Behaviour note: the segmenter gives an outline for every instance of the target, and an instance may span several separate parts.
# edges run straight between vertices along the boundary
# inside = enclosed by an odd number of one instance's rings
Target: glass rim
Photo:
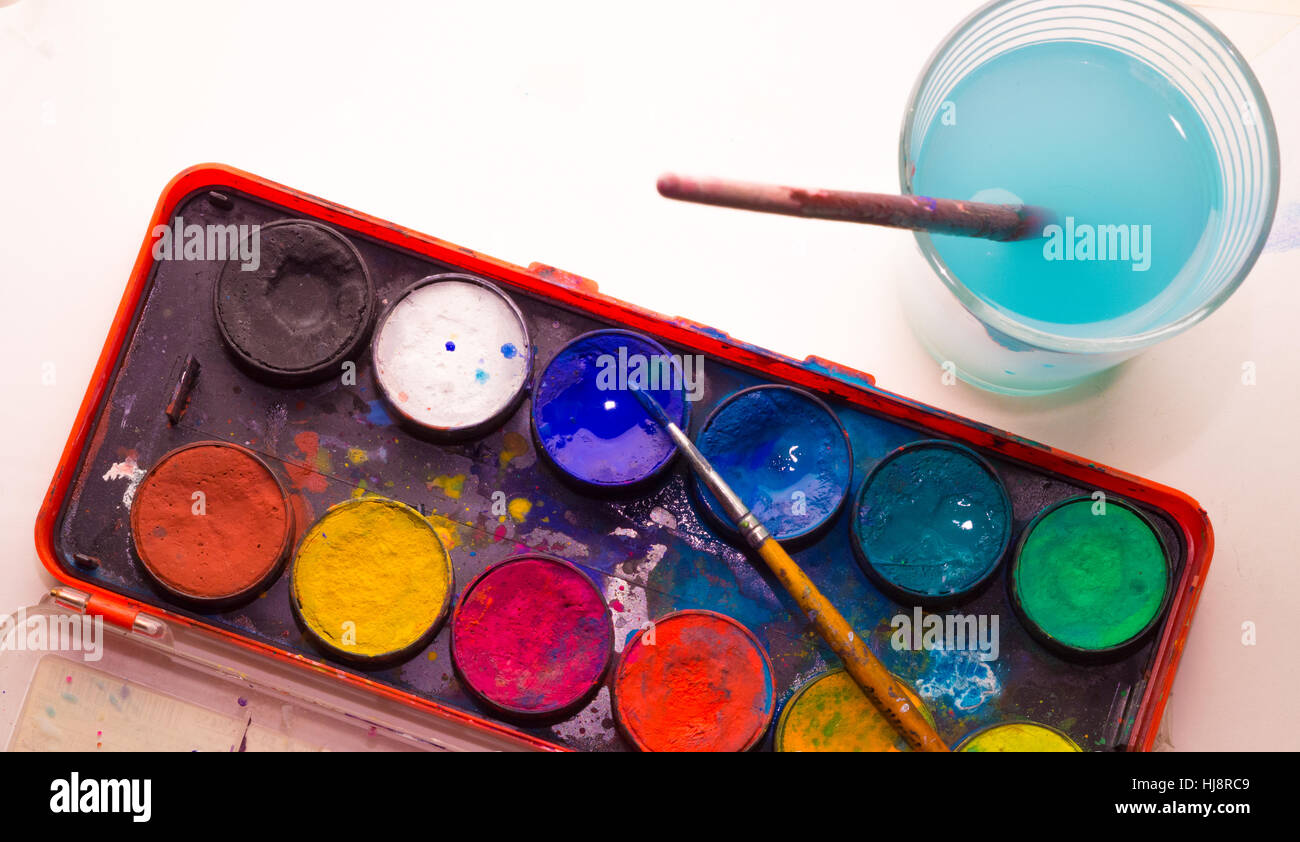
[[[928,232],[919,230],[913,232],[927,263],[968,312],[977,317],[986,326],[1041,349],[1069,353],[1098,353],[1128,351],[1145,347],[1189,329],[1219,308],[1239,287],[1252,270],[1267,241],[1276,214],[1280,179],[1279,147],[1274,120],[1263,90],[1245,57],[1217,27],[1198,12],[1174,0],[1112,0],[1121,3],[1153,4],[1162,6],[1202,31],[1224,51],[1227,62],[1241,73],[1257,116],[1266,158],[1265,185],[1268,195],[1260,232],[1232,278],[1198,307],[1172,322],[1142,332],[1116,337],[1096,338],[1069,336],[1033,327],[985,302],[960,281],[938,255]],[[987,19],[995,10],[1025,0],[990,0],[971,13],[947,34],[929,57],[909,96],[901,127],[899,147],[899,179],[903,193],[912,194],[907,154],[913,138],[914,117],[920,96],[933,79],[940,61],[967,32]],[[1078,4],[1057,0],[1061,10]]]

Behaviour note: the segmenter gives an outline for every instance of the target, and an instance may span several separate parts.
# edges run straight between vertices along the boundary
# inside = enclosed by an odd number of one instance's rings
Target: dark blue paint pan
[[[654,482],[668,470],[678,449],[664,430],[655,423],[629,389],[632,384],[652,395],[681,428],[689,423],[689,406],[680,362],[663,345],[639,333],[616,329],[595,331],[580,335],[559,349],[540,376],[532,407],[532,428],[539,451],[568,483],[585,490],[609,493],[634,492]]]
[[[826,528],[842,508],[851,488],[853,465],[852,448],[844,426],[826,403],[802,389],[781,385],[762,385],[739,391],[726,399],[709,415],[694,440],[700,451],[779,542],[809,540]],[[690,483],[696,498],[712,525],[733,540],[739,535],[719,503],[695,476]]]

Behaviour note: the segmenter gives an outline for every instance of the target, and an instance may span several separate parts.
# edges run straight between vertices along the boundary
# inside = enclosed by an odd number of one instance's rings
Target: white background
[[[1295,722],[1300,665],[1293,642],[1298,573],[1300,461],[1295,436],[1300,418],[1300,181],[1291,167],[1300,124],[1300,6],[1292,0],[1233,0],[1197,5],[1238,43],[1265,85],[1282,139],[1284,184],[1273,246],[1237,295],[1205,323],[1096,382],[1064,395],[1029,401],[948,385],[900,321],[895,286],[927,271],[910,234],[843,224],[772,217],[668,202],[654,192],[655,176],[668,170],[806,185],[887,191],[897,189],[897,135],[911,83],[938,41],[977,4],[971,0],[898,2],[489,4],[73,2],[0,1],[0,262],[4,475],[0,520],[0,612],[31,603],[52,583],[34,554],[32,525],[156,202],[165,181],[187,165],[216,160],[515,263],[542,261],[597,280],[605,292],[667,314],[686,316],[794,357],[813,353],[874,373],[885,388],[1182,489],[1201,501],[1216,528],[1217,549],[1169,707],[1162,744],[1180,749],[1300,749]],[[1257,625],[1257,646],[1241,643],[1246,621]],[[1241,383],[1245,362],[1255,363],[1257,386]],[[46,363],[54,363],[55,384],[40,381]]]

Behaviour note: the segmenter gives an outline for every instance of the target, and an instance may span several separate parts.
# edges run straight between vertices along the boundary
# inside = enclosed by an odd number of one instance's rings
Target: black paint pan
[[[277,386],[305,386],[345,374],[344,363],[357,360],[372,325],[376,308],[373,283],[359,252],[348,240],[326,225],[302,220],[285,220],[264,225],[249,234],[240,252],[256,254],[252,261],[237,257],[227,260],[214,287],[214,312],[224,343],[242,368],[255,378]]]

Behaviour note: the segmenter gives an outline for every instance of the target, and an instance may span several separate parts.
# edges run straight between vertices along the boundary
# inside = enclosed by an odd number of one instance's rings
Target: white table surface
[[[813,353],[874,373],[885,388],[1182,489],[1203,503],[1215,526],[1217,549],[1166,715],[1161,745],[1178,749],[1296,749],[1300,660],[1289,642],[1300,585],[1300,453],[1293,438],[1300,419],[1300,176],[1286,165],[1273,246],[1235,297],[1203,324],[1074,393],[1039,399],[1007,398],[941,382],[941,373],[901,323],[895,280],[927,271],[909,234],[684,205],[657,197],[654,180],[665,169],[814,186],[894,190],[899,122],[912,82],[936,44],[976,3],[971,0],[815,3],[489,4],[70,2],[0,0],[0,280],[7,324],[0,338],[5,485],[0,498],[0,612],[34,602],[51,583],[32,546],[33,522],[159,193],[170,176],[190,164],[217,160],[518,264],[540,261],[595,279],[611,295],[721,328],[740,338],[798,357]],[[1197,5],[1238,43],[1264,84],[1276,116],[1285,163],[1300,140],[1300,1],[1221,0]],[[1257,645],[1242,645],[1245,622],[1255,623]],[[1245,362],[1255,365],[1257,385],[1241,383]]]

